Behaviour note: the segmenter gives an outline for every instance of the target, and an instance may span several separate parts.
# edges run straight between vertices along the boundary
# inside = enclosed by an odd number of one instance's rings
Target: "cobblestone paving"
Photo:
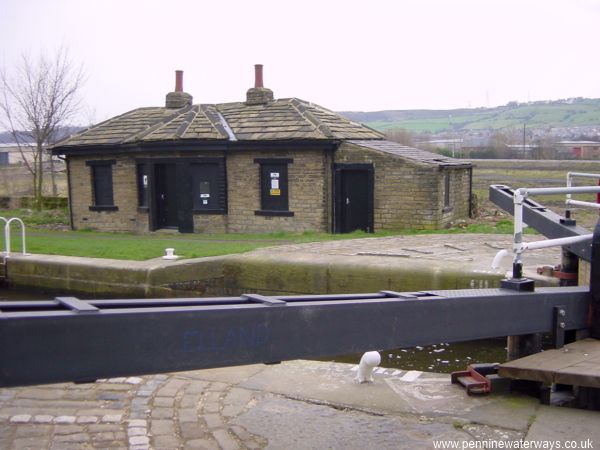
[[[447,375],[393,369],[377,368],[374,373],[375,383],[359,384],[356,380],[357,366],[328,362],[293,361],[275,365],[258,365],[103,380],[88,384],[66,384],[0,389],[0,450],[75,450],[110,449],[147,450],[324,449],[362,450],[367,449],[434,449],[435,442],[448,441],[469,445],[486,440],[517,442],[522,439],[545,439],[548,434],[561,441],[585,438],[600,443],[600,433],[594,425],[600,420],[600,412],[540,406],[537,400],[521,396],[494,395],[481,398],[468,397],[462,389],[450,383]]]
[[[253,435],[238,425],[229,426],[227,420],[242,413],[254,400],[252,391],[237,388],[224,383],[203,381],[194,377],[194,372],[182,374],[108,379],[84,385],[68,384],[5,389],[0,390],[0,449],[60,450],[101,449],[159,450],[190,449],[217,449],[260,448],[265,446],[264,439]]]

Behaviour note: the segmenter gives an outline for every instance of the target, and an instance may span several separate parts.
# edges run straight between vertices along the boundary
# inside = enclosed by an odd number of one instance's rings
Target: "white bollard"
[[[163,259],[167,260],[171,260],[178,259],[178,256],[174,254],[175,250],[174,248],[166,248],[165,251],[166,255],[162,257]]]
[[[380,354],[376,351],[371,351],[363,354],[360,361],[356,379],[360,383],[374,382],[372,374],[373,370],[381,363],[381,358]]]

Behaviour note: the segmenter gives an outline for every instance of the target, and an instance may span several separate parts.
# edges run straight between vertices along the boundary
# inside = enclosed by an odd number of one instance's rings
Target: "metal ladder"
[[[0,255],[5,266],[5,259],[10,257],[11,253],[11,235],[10,228],[12,223],[16,222],[21,226],[21,231],[22,255],[27,255],[26,250],[26,234],[24,222],[19,218],[15,217],[8,219],[0,216],[0,222],[4,222],[4,251]]]

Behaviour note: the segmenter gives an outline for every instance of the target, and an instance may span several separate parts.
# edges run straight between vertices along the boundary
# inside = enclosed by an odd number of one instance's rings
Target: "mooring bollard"
[[[376,351],[371,351],[363,354],[360,361],[358,370],[356,378],[358,382],[362,383],[373,382],[373,378],[372,373],[375,367],[377,367],[381,362],[381,358],[380,354]]]

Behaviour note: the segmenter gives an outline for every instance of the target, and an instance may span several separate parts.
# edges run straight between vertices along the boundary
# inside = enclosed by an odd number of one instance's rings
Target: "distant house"
[[[18,144],[15,142],[5,142],[0,144],[0,166],[13,165],[22,165],[26,163],[33,163],[37,150],[35,144],[31,142],[22,142]],[[43,159],[45,163],[49,162],[50,154],[46,152],[44,147],[44,152]],[[54,156],[52,161],[56,164],[63,164],[62,160],[55,156]]]
[[[589,160],[596,159],[600,159],[600,142],[592,141],[561,141],[556,144],[562,153],[571,158]]]
[[[24,164],[24,159],[29,162],[32,162],[34,158],[34,144],[21,144],[21,147],[15,142],[6,142],[4,143],[0,143],[0,166],[20,164]]]
[[[72,227],[104,230],[148,232],[167,228],[187,232],[222,232],[321,231],[348,232],[359,229],[367,231],[408,228],[435,229],[470,215],[471,164],[387,141],[380,133],[312,103],[295,98],[275,99],[271,90],[262,86],[262,66],[257,65],[255,87],[248,89],[245,102],[192,105],[192,96],[182,91],[182,71],[177,71],[175,91],[167,94],[165,106],[139,108],[108,120],[57,143],[52,150],[55,155],[65,155],[67,163]]]
[[[505,144],[506,149],[509,149],[510,155],[516,158],[525,159],[531,159],[535,150],[536,150],[540,147],[536,144]]]

